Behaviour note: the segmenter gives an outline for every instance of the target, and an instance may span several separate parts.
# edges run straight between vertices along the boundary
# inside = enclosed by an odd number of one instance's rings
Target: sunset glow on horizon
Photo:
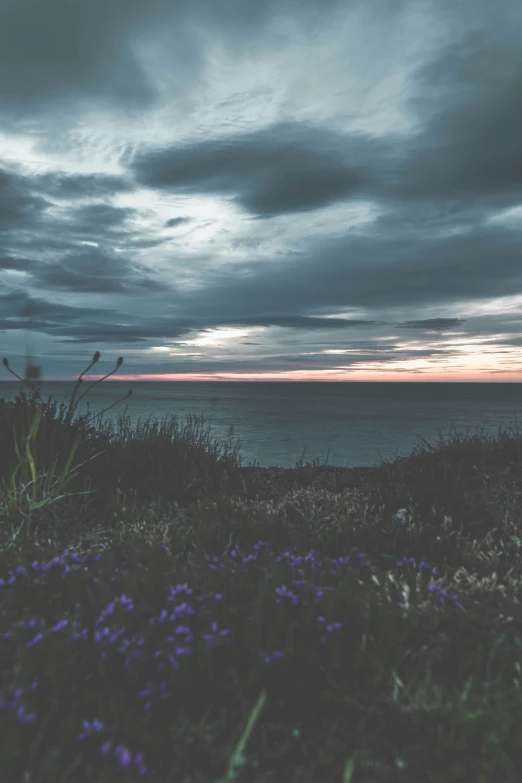
[[[375,370],[374,372],[350,374],[345,373],[333,374],[317,373],[313,375],[309,373],[305,375],[295,372],[282,373],[277,376],[268,374],[260,375],[213,375],[209,374],[192,375],[160,374],[152,375],[130,375],[112,376],[105,379],[103,383],[118,382],[192,382],[198,381],[209,382],[247,382],[279,381],[296,382],[457,382],[462,383],[466,382],[481,383],[501,382],[522,383],[522,373],[495,372],[479,376],[475,373],[433,373],[425,372],[421,375],[419,371],[401,373],[399,378],[396,374]],[[55,376],[42,378],[42,382],[76,382],[79,376]],[[83,382],[93,382],[103,379],[105,375],[83,375]]]

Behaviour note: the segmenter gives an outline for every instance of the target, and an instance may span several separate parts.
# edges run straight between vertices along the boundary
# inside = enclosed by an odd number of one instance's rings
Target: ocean
[[[303,464],[317,459],[324,465],[328,454],[328,466],[367,467],[378,465],[380,456],[386,460],[410,455],[421,438],[436,447],[440,437],[446,440],[454,427],[457,433],[474,435],[483,424],[485,435],[496,436],[499,425],[506,429],[519,426],[522,397],[522,383],[350,382],[134,382],[106,380],[95,387],[80,403],[79,412],[98,413],[124,396],[132,387],[133,395],[103,414],[103,421],[112,420],[115,424],[125,408],[132,427],[151,416],[159,422],[166,417],[177,416],[179,429],[185,428],[189,414],[195,417],[204,416],[203,433],[210,427],[211,440],[227,440],[230,434],[232,447],[240,441],[239,455],[243,468],[257,461],[259,466],[295,467],[305,448]],[[69,401],[74,383],[42,381],[40,387],[43,400]],[[20,391],[20,382],[0,381],[0,396],[12,401]],[[81,394],[92,382],[84,381]]]

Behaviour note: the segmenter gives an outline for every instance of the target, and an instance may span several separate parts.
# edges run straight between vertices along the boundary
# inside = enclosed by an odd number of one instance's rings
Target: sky
[[[45,0],[4,0],[0,5],[0,354],[22,376],[28,347],[38,359],[44,380],[76,379],[98,349],[102,358],[85,377],[95,379],[113,370],[120,355],[125,359],[114,380],[333,381],[456,381],[522,382],[522,4],[519,0],[344,0]],[[0,381],[13,379],[0,362]]]

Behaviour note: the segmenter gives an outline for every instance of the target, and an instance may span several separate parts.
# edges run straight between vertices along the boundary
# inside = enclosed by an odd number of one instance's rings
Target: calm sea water
[[[121,398],[132,388],[133,396],[103,414],[103,421],[112,420],[116,425],[125,408],[132,427],[151,416],[159,422],[166,417],[176,416],[180,430],[188,423],[187,415],[204,416],[203,433],[210,427],[210,438],[224,442],[230,434],[232,447],[240,440],[239,456],[244,467],[256,460],[260,466],[294,467],[306,446],[303,463],[318,458],[324,465],[328,454],[328,465],[350,467],[378,465],[380,455],[387,460],[409,455],[422,438],[437,447],[439,435],[446,440],[452,432],[476,434],[483,424],[485,434],[495,436],[500,424],[505,431],[514,426],[522,430],[522,383],[309,382],[138,382],[104,381],[92,390],[80,403],[79,412],[98,413]],[[50,395],[59,402],[69,400],[74,383],[40,382],[41,395],[45,402]],[[0,396],[12,401],[20,390],[20,382],[0,381]],[[82,391],[90,384],[86,381]]]

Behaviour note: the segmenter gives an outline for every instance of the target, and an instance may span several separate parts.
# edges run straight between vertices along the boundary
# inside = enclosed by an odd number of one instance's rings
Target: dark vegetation
[[[14,402],[0,401],[0,767],[2,780],[31,782],[144,780],[183,783],[287,783],[514,782],[522,780],[521,615],[522,474],[520,433],[455,437],[435,448],[425,443],[408,456],[370,468],[338,468],[299,462],[294,469],[242,467],[234,449],[211,442],[196,419],[180,432],[176,420],[140,424],[133,431],[125,415],[115,425],[75,414],[81,375],[68,409],[21,390]]]

